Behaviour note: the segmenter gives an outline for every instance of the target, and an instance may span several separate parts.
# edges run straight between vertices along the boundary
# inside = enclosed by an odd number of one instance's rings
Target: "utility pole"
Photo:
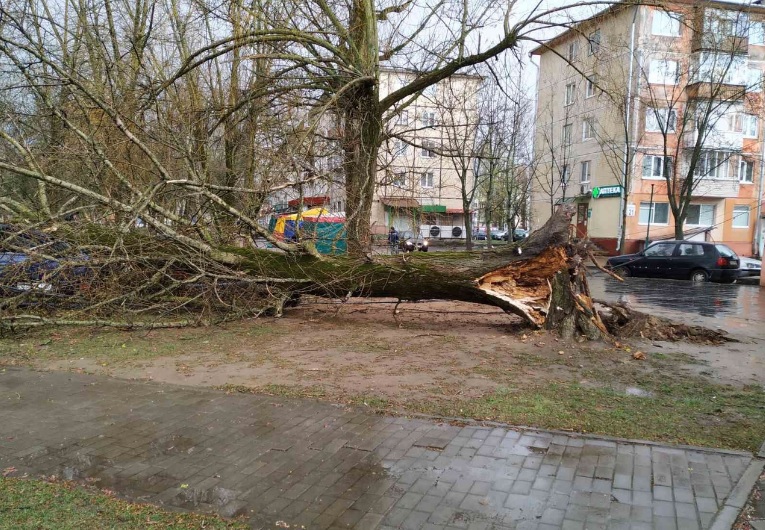
[[[650,204],[649,209],[648,224],[647,228],[644,248],[648,246],[649,242],[649,238],[651,222],[652,218],[654,214],[654,205],[653,201],[654,189],[654,184],[651,184]]]

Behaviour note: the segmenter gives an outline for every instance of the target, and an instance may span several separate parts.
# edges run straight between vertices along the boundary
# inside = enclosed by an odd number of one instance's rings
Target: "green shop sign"
[[[622,189],[623,189],[621,185],[610,186],[596,187],[592,189],[592,197],[593,199],[613,197],[620,197],[622,194]]]

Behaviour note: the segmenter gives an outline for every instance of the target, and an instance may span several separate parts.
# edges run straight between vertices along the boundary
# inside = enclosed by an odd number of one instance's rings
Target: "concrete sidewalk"
[[[228,395],[221,391],[137,382],[68,373],[40,373],[22,369],[0,370],[0,470],[13,466],[18,472],[93,482],[133,499],[193,510],[214,510],[226,515],[246,515],[254,528],[288,528],[517,529],[695,529],[727,524],[743,492],[744,499],[763,466],[751,454],[677,447],[539,431],[463,425],[371,415],[358,409],[313,402],[252,395]]]

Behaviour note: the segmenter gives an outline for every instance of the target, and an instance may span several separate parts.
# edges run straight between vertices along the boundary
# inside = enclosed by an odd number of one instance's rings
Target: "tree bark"
[[[569,242],[569,225],[574,212],[572,207],[558,209],[545,225],[520,244],[501,245],[492,250],[469,252],[432,252],[358,258],[352,255],[321,259],[305,255],[295,256],[248,249],[239,251],[254,273],[296,280],[295,286],[284,285],[280,287],[299,292],[339,297],[349,295],[397,298],[403,300],[441,299],[471,302],[491,305],[520,316],[533,326],[564,330],[565,335],[571,335],[575,329],[584,330],[577,320],[582,313],[589,319],[594,315],[586,290],[582,285],[580,265],[584,259]]]

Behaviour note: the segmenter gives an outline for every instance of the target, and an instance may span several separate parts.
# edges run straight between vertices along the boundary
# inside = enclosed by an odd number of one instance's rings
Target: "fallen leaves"
[[[632,358],[636,360],[646,360],[647,357],[646,354],[641,351],[636,351],[632,354]]]

